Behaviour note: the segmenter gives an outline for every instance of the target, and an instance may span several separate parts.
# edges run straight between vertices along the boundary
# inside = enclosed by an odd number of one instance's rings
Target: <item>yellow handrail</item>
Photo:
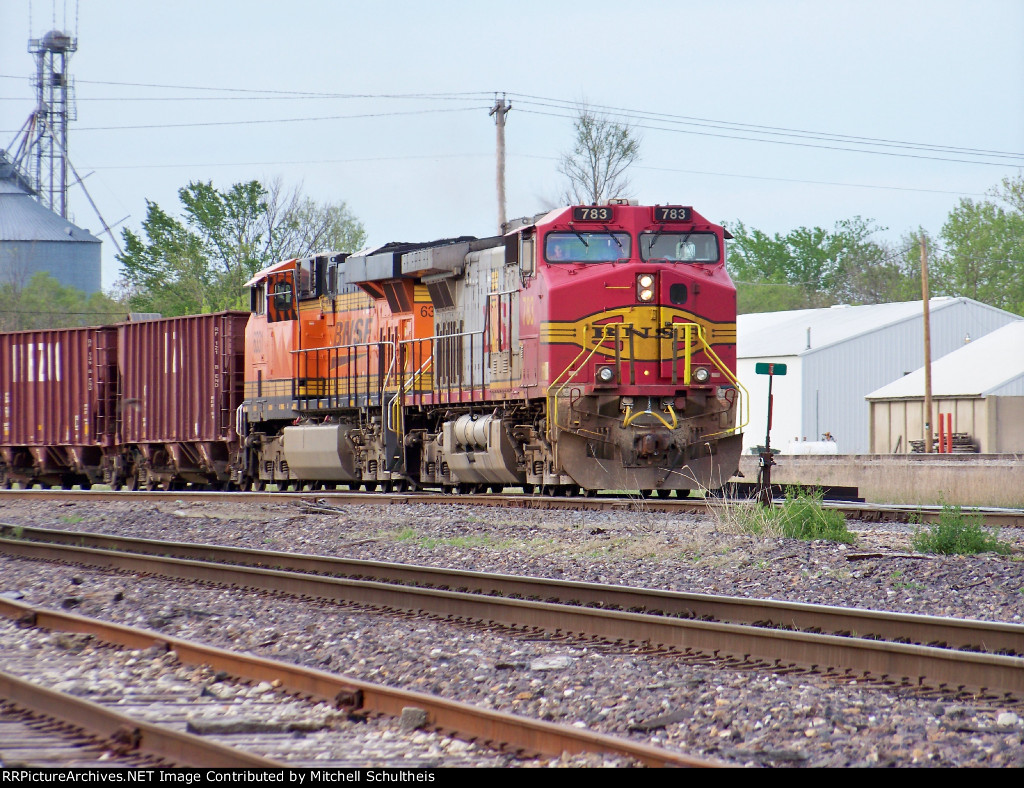
[[[587,353],[587,349],[583,348],[577,356],[550,384],[546,393],[547,405],[546,423],[547,439],[552,441],[552,420],[554,423],[554,427],[559,429],[563,428],[557,423],[557,404],[552,402],[552,399],[557,399],[561,392],[582,369],[590,359],[605,342],[610,335],[604,335],[598,343]],[[552,391],[561,376],[571,371],[573,373],[564,381],[556,392],[552,395]],[[587,356],[576,370],[572,367],[578,363],[585,353]]]

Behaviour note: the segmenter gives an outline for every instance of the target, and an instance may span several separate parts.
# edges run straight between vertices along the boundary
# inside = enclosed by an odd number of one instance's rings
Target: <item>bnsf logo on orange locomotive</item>
[[[339,346],[364,343],[370,341],[370,333],[373,322],[372,317],[358,318],[337,323],[334,328],[334,345]]]

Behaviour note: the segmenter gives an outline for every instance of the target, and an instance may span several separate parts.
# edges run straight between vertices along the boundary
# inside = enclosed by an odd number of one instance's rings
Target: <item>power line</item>
[[[842,134],[736,122],[667,113],[627,109],[597,104],[586,104],[588,108],[599,109],[603,112],[631,118],[647,119],[662,122],[671,122],[731,130],[749,131],[759,133],[856,143],[910,148],[944,152],[1024,158],[1024,153],[913,142]],[[569,110],[579,113],[580,104],[557,99],[533,96],[523,96],[520,100],[524,103]]]
[[[212,121],[181,123],[169,123],[92,127],[75,127],[76,132],[89,131],[112,131],[181,128],[264,125],[287,123],[316,122],[340,120],[447,113],[477,111],[482,107],[466,107],[468,108],[431,109],[330,116],[291,118],[239,120],[225,121]],[[11,133],[7,131],[1,133]]]
[[[690,126],[774,137],[783,137],[875,147],[882,147],[993,158],[1007,158],[1024,162],[1024,153],[916,142],[741,122],[588,103],[586,107],[629,120]],[[85,84],[223,93],[240,93],[246,95],[221,98],[235,100],[306,99],[376,99],[462,101],[487,99],[493,91],[406,93],[334,93],[305,91],[89,80],[78,80],[78,84]],[[572,114],[545,113],[537,110],[526,111],[534,114],[568,118],[575,117],[581,106],[579,102],[510,91],[509,96],[518,97],[522,104],[562,110]],[[707,132],[703,135],[729,139],[797,145],[802,143]],[[216,98],[190,97],[96,99],[161,101],[216,100]],[[809,147],[857,152],[895,154],[886,152],[803,143]],[[695,134],[699,132],[645,125],[640,128]],[[921,157],[961,163],[990,163],[938,157]],[[28,79],[9,75],[0,75],[10,79]],[[110,128],[140,128],[136,127],[105,127]]]
[[[871,150],[777,139],[765,139],[754,137],[704,132],[688,129],[668,128],[640,123],[635,123],[635,127],[647,130],[662,131],[691,135],[757,142],[787,146],[852,152],[903,158],[908,158],[1003,167],[1024,165],[1024,157],[1018,162],[995,162],[978,160],[960,159],[876,150]],[[521,108],[520,112],[530,114],[562,118],[571,118],[576,116]],[[1011,156],[1024,156],[1024,154],[1011,154]]]

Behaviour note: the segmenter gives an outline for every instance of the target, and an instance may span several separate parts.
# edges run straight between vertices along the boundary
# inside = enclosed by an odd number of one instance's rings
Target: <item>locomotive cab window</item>
[[[673,262],[708,263],[717,263],[720,258],[718,241],[714,233],[700,232],[683,233],[679,232],[645,232],[640,235],[640,243],[641,259],[646,260],[658,259]]]
[[[292,286],[290,282],[280,282],[275,285],[273,298],[275,309],[279,311],[283,311],[291,309],[293,304],[292,291]]]
[[[546,235],[545,242],[545,259],[550,263],[589,263],[610,262],[629,258],[631,254],[631,236],[626,232],[553,232]]]

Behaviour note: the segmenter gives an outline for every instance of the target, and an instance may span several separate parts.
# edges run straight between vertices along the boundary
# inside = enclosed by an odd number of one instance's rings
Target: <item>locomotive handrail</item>
[[[703,436],[708,438],[739,431],[746,427],[750,420],[749,411],[749,393],[737,378],[721,360],[707,341],[702,326],[696,323],[698,330],[697,337],[705,351],[725,377],[737,387],[741,394],[741,400],[746,412],[742,423],[729,429]]]
[[[395,435],[401,435],[401,427],[392,426],[400,422],[400,401],[402,394],[412,389],[415,385],[418,379],[424,377],[427,368],[433,364],[434,358],[434,342],[440,340],[479,336],[484,336],[484,330],[478,330],[439,335],[435,334],[428,337],[420,337],[398,341],[398,346],[418,344],[429,341],[431,350],[429,355],[418,368],[410,374],[406,383],[399,382],[398,389],[395,395],[388,404],[391,417],[387,426]],[[398,418],[395,417],[394,413],[398,413]]]
[[[396,435],[402,435],[403,429],[401,426],[401,406],[400,399],[404,391],[409,390],[414,384],[417,375],[422,375],[426,367],[433,364],[433,354],[431,354],[416,371],[411,374],[408,382],[404,384],[400,382],[397,391],[388,404],[388,417],[385,422],[386,428]],[[398,427],[392,426],[397,423]]]
[[[551,401],[557,399],[561,392],[570,381],[582,370],[584,366],[611,335],[605,333],[576,370],[571,369],[588,350],[584,347],[577,356],[551,383],[546,394],[547,402],[547,437],[549,441],[553,440],[552,427],[552,421],[555,428],[562,429],[557,420],[557,402]],[[572,370],[572,373],[562,384],[552,396],[552,390],[561,376]],[[633,363],[632,357],[629,362]]]
[[[369,405],[371,384],[370,386],[369,352],[371,348],[377,348],[378,354],[391,345],[393,349],[388,367],[382,376],[379,372],[379,354],[378,359],[377,392],[381,404],[383,417],[384,398],[383,393],[387,387],[387,382],[396,363],[397,348],[394,340],[381,339],[373,342],[354,343],[321,347],[299,348],[287,351],[293,355],[302,354],[306,364],[306,380],[326,381],[341,380],[340,376],[308,377],[308,356],[312,353],[318,354],[323,353],[328,354],[339,351],[366,350],[366,390],[367,404]],[[327,397],[340,397],[336,390],[333,394],[328,392]],[[301,376],[297,376],[293,381],[293,387],[301,380]],[[309,401],[310,397],[308,391],[302,399]],[[358,381],[358,377],[352,374],[350,369],[349,379],[354,378]],[[358,382],[354,396],[359,397]],[[357,364],[358,358],[349,361],[353,364]],[[294,396],[300,398],[296,389]],[[352,397],[350,392],[349,398],[351,402]]]

